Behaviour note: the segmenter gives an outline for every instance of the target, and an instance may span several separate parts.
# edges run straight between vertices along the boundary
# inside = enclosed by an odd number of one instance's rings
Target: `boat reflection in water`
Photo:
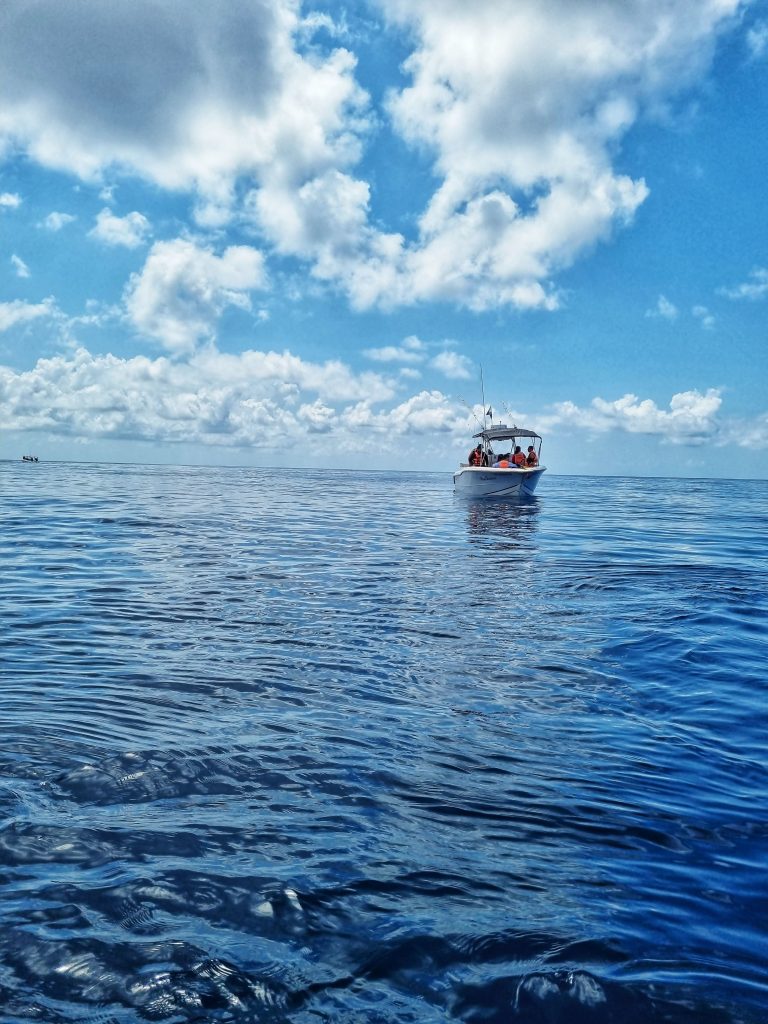
[[[539,501],[536,497],[521,497],[514,501],[492,502],[481,499],[466,501],[468,530],[471,537],[479,538],[484,535],[498,542],[495,546],[510,550],[514,548],[524,548],[529,551],[535,549],[538,524],[538,518],[541,508]]]

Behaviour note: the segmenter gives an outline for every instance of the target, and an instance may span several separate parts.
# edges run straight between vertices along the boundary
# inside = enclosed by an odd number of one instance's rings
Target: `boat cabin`
[[[515,447],[519,444],[525,454],[528,446],[532,445],[536,454],[536,466],[540,465],[541,459],[541,449],[542,437],[535,432],[525,428],[503,424],[494,426],[484,429],[473,435],[473,439],[479,439],[482,446],[483,458],[483,465],[493,467],[499,454],[507,454],[511,457],[514,452]],[[510,441],[509,452],[499,442]],[[466,461],[461,467],[470,466]],[[499,450],[493,449],[494,442]]]

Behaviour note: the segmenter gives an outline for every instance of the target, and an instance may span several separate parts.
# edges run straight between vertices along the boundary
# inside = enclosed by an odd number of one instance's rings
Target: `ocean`
[[[766,722],[768,482],[544,476],[535,498],[519,504],[454,498],[450,474],[6,463],[0,464],[0,664],[0,1022],[123,1024],[146,1021],[434,1024],[449,1021],[542,1024],[757,1024],[768,1020],[768,732]]]

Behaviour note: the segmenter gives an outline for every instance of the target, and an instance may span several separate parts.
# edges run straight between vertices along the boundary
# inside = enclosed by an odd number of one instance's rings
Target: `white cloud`
[[[15,209],[21,204],[21,198],[18,194],[6,192],[4,193],[0,193],[0,208]]]
[[[58,232],[66,225],[76,220],[76,216],[63,212],[53,211],[41,222],[41,226],[53,232]]]
[[[123,246],[129,248],[135,248],[143,244],[151,230],[149,222],[145,216],[135,210],[122,217],[115,216],[108,208],[103,208],[97,216],[95,227],[89,232],[90,236],[111,246]]]
[[[310,40],[318,30],[323,30],[330,36],[334,38],[349,39],[351,34],[347,22],[346,13],[342,8],[338,21],[334,21],[327,13],[312,12],[302,18],[299,24],[299,35],[306,40]]]
[[[517,0],[500,8],[496,0],[379,0],[385,16],[412,49],[403,69],[409,82],[389,95],[393,127],[430,167],[438,184],[409,239],[372,221],[370,184],[355,174],[372,121],[367,96],[355,81],[355,57],[342,46],[329,52],[312,43],[312,33],[350,38],[346,23],[310,12],[302,19],[296,0],[230,0],[214,5],[138,0],[115,7],[96,0],[63,6],[59,0],[5,0],[0,17],[0,136],[39,162],[101,184],[104,173],[136,174],[166,189],[186,189],[194,194],[199,225],[219,229],[237,212],[254,222],[277,252],[304,259],[317,279],[343,287],[355,308],[446,301],[479,310],[500,306],[553,309],[561,302],[554,280],[558,272],[631,220],[649,192],[644,180],[619,173],[613,165],[623,138],[638,119],[664,106],[673,95],[695,84],[708,68],[717,35],[739,10],[741,0],[627,0],[619,5],[595,0]]]
[[[30,278],[30,270],[26,263],[18,255],[14,254],[9,258],[19,278]]]
[[[201,342],[210,342],[214,338],[216,321],[229,305],[245,310],[251,310],[249,291],[265,287],[266,280],[262,254],[256,249],[246,246],[230,246],[218,257],[210,248],[198,246],[190,240],[177,239],[154,244],[141,271],[132,275],[125,292],[125,301],[130,320],[139,332],[157,341],[174,353],[190,353]]]
[[[747,45],[752,59],[758,60],[762,58],[768,50],[768,22],[764,21],[758,21],[747,31]]]
[[[311,433],[327,433],[332,431],[337,422],[337,414],[335,409],[325,404],[319,399],[312,403],[300,406],[298,410],[298,420],[305,425],[306,429]]]
[[[768,412],[756,417],[752,421],[735,420],[729,425],[728,442],[737,446],[753,450],[760,450],[768,448]]]
[[[382,362],[421,363],[426,357],[427,345],[417,337],[411,336],[404,339],[400,346],[385,346],[363,350],[363,355],[372,360]]]
[[[450,351],[443,351],[437,355],[430,361],[430,365],[442,373],[447,377],[453,379],[471,379],[473,364],[466,356]]]
[[[278,381],[294,394],[313,392],[324,401],[367,400],[373,402],[387,401],[394,396],[395,389],[388,379],[370,371],[355,375],[342,361],[330,359],[323,363],[310,363],[286,351],[281,353],[273,352],[247,351],[237,356],[219,352],[214,349],[203,349],[194,356],[193,365],[206,375],[207,380],[220,382],[221,386],[240,385],[244,379],[251,382],[270,382],[270,388]]]
[[[693,307],[691,311],[694,318],[698,319],[703,329],[708,330],[714,330],[716,322],[715,318],[705,306],[698,305]]]
[[[614,430],[632,433],[660,436],[675,444],[700,444],[712,439],[720,429],[717,418],[722,402],[719,389],[709,389],[703,394],[696,390],[678,393],[672,396],[668,410],[659,408],[652,399],[640,400],[636,395],[628,394],[614,401],[595,398],[588,407],[580,407],[572,402],[564,402],[556,405],[554,414],[540,418],[546,430],[560,427],[577,428],[596,433],[603,433]]]
[[[18,300],[7,302],[0,302],[0,332],[5,331],[18,324],[28,322],[43,317],[56,317],[57,311],[53,297],[49,297],[39,303],[33,304]]]
[[[434,343],[428,344],[414,335],[404,338],[400,345],[391,345],[363,350],[363,355],[374,361],[385,363],[395,363],[408,364],[400,369],[400,375],[416,378],[420,375],[416,370],[406,374],[406,368],[427,362],[430,348],[434,348]],[[451,379],[468,379],[472,376],[471,372],[472,364],[468,358],[453,351],[443,350],[429,360],[429,366]],[[443,345],[451,343],[443,341]]]
[[[496,0],[381,0],[385,12],[412,32],[417,46],[403,66],[412,83],[392,95],[391,109],[396,127],[405,139],[431,153],[441,183],[421,218],[419,243],[408,252],[400,272],[409,278],[403,298],[447,299],[479,309],[506,303],[552,308],[559,300],[549,280],[561,268],[630,220],[648,193],[645,183],[615,172],[611,164],[618,144],[637,118],[693,82],[707,67],[716,33],[739,8],[739,0],[630,0],[621,4],[596,3],[591,0],[559,0],[543,6],[539,0],[520,0],[501,11]]]
[[[646,310],[645,316],[650,318],[659,317],[671,321],[675,320],[678,315],[678,308],[663,295],[660,295],[654,308]]]
[[[719,289],[719,293],[729,298],[736,300],[744,299],[753,300],[763,299],[768,293],[768,268],[758,268],[752,270],[749,276],[749,280],[733,287]]]
[[[392,306],[423,301],[447,301],[479,310],[507,304],[522,308],[557,308],[561,298],[551,280],[557,272],[631,220],[648,193],[646,183],[615,172],[611,166],[618,144],[635,121],[696,80],[708,66],[716,34],[738,8],[740,0],[635,0],[612,6],[590,0],[558,0],[544,8],[538,0],[519,0],[500,17],[497,0],[380,0],[386,16],[409,32],[415,48],[403,67],[411,84],[391,93],[389,106],[395,128],[407,142],[430,156],[440,184],[418,222],[418,235],[412,240],[374,230],[368,225],[368,187],[347,178],[349,209],[344,228],[329,234],[338,243],[318,249],[303,242],[292,250],[314,260],[318,276],[342,281],[356,306]],[[293,197],[284,202],[299,224],[306,222]]]
[[[80,440],[99,438],[278,450],[284,446],[324,454],[325,460],[336,461],[340,452],[396,453],[403,438],[420,438],[426,445],[443,436],[449,445],[465,441],[474,428],[467,410],[438,390],[424,390],[392,405],[397,389],[384,377],[371,373],[356,374],[342,362],[311,363],[289,352],[250,351],[233,356],[205,348],[186,361],[140,356],[129,359],[93,354],[81,347],[72,354],[39,360],[31,370],[20,372],[0,365],[0,430],[46,431],[56,437]],[[585,430],[592,433],[627,432],[657,437],[663,445],[736,444],[749,449],[768,448],[768,413],[747,421],[720,418],[722,399],[715,388],[703,393],[694,390],[673,395],[667,410],[630,394],[613,402],[597,398],[584,408],[565,401],[548,413],[532,417],[542,432]],[[529,416],[510,413],[510,419],[527,420]]]
[[[354,431],[362,430],[376,434],[387,434],[399,436],[410,434],[457,433],[467,431],[467,413],[453,403],[438,390],[420,392],[391,409],[379,411],[373,409],[369,401],[365,401],[345,410],[341,417],[342,426]]]
[[[232,208],[235,180],[248,174],[301,183],[358,153],[349,119],[366,99],[354,81],[354,57],[342,48],[324,56],[317,49],[303,57],[294,46],[295,34],[312,35],[312,23],[300,19],[295,0],[226,0],[213,6],[176,0],[135,0],[114,10],[98,0],[82,0],[72,8],[54,0],[38,0],[32,8],[25,0],[5,0],[0,27],[0,136],[12,139],[40,163],[96,181],[109,168],[135,173],[167,189],[192,189],[200,195],[203,218]],[[72,53],[87,56],[73,61]]]
[[[248,351],[236,357],[206,349],[184,363],[166,357],[121,359],[111,355],[97,356],[80,347],[73,355],[42,359],[30,370],[22,373],[0,366],[0,428],[20,430],[49,430],[62,437],[149,440],[157,442],[280,448],[283,444],[305,442],[309,436],[348,430],[350,418],[357,421],[364,406],[379,428],[401,433],[420,432],[441,402],[436,398],[399,406],[396,410],[372,412],[374,404],[391,400],[395,391],[384,379],[374,374],[355,374],[341,362],[310,363],[290,353]]]

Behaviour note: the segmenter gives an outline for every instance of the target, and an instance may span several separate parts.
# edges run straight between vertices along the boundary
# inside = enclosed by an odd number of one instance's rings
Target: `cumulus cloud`
[[[248,311],[251,307],[249,291],[265,287],[266,280],[262,254],[250,246],[229,246],[219,257],[210,249],[185,238],[154,243],[141,271],[132,275],[125,290],[125,302],[130,321],[140,333],[159,342],[170,351],[178,354],[192,352],[198,344],[214,339],[216,321],[229,305]]]
[[[443,351],[435,356],[430,362],[430,365],[447,377],[453,379],[471,379],[473,363],[465,356],[452,351]]]
[[[768,268],[758,268],[752,270],[747,281],[732,287],[726,287],[719,289],[719,293],[729,298],[736,300],[746,299],[751,300],[759,300],[768,295]]]
[[[21,198],[18,194],[6,192],[4,193],[0,193],[0,208],[13,209],[18,207],[21,203]]]
[[[471,5],[455,0],[380,0],[387,18],[408,32],[415,48],[403,66],[410,83],[390,94],[389,109],[395,131],[430,160],[439,185],[419,219],[414,239],[370,227],[368,186],[347,176],[315,181],[304,197],[288,190],[280,204],[271,204],[272,229],[292,251],[315,261],[314,272],[325,279],[342,281],[356,306],[392,306],[424,301],[447,301],[479,310],[507,304],[522,308],[556,309],[561,300],[553,279],[559,270],[630,221],[649,192],[644,181],[615,172],[612,159],[624,135],[642,114],[655,110],[706,70],[717,33],[737,10],[740,0],[634,0],[618,6],[584,0],[559,0],[544,6],[536,0],[519,0],[500,17],[497,0],[479,0]],[[319,244],[304,231],[309,210],[334,211],[322,215],[324,231]],[[253,200],[263,225],[267,223],[265,192]]]
[[[364,355],[373,361],[384,362],[419,363],[426,359],[427,345],[416,336],[409,336],[403,340],[402,344],[398,346],[393,345],[367,349],[363,351]]]
[[[370,184],[356,173],[373,122],[350,49],[314,46],[312,35],[350,39],[346,24],[309,12],[302,20],[296,0],[223,0],[215,5],[139,0],[115,7],[96,0],[63,6],[59,0],[6,0],[0,7],[0,142],[11,142],[38,162],[98,182],[103,174],[135,174],[164,188],[192,191],[199,225],[218,229],[237,213],[250,220],[277,252],[304,259],[317,279],[343,288],[356,308],[443,300],[480,310],[502,305],[552,309],[561,301],[554,279],[559,271],[631,220],[649,192],[644,180],[617,172],[614,160],[627,130],[706,72],[718,34],[739,9],[740,0],[627,0],[619,5],[595,0],[518,0],[500,7],[496,0],[379,0],[385,17],[412,51],[402,67],[407,83],[391,92],[388,108],[392,126],[432,172],[438,185],[423,211],[411,210],[415,229],[408,238],[373,219]]]
[[[422,433],[432,421],[443,427],[450,421],[448,400],[434,392],[386,411],[375,407],[394,398],[394,388],[383,378],[371,373],[355,374],[341,362],[310,363],[290,353],[248,351],[236,356],[205,349],[184,363],[164,357],[122,359],[111,355],[97,356],[80,347],[73,355],[42,359],[30,370],[22,373],[0,366],[0,426],[9,429],[55,431],[58,435],[79,438],[108,438],[271,448],[315,434],[320,435],[367,423],[373,432]]]
[[[331,445],[323,450],[338,458],[339,446],[360,452],[398,451],[398,438],[445,439],[450,445],[463,442],[474,428],[468,410],[438,390],[424,390],[398,401],[395,384],[377,373],[356,373],[340,361],[313,363],[288,352],[248,351],[236,356],[204,348],[185,362],[162,356],[125,359],[110,355],[94,355],[81,347],[72,354],[43,359],[24,372],[0,366],[0,429],[48,432],[60,437],[161,442],[272,449],[287,445]],[[768,413],[747,422],[720,418],[722,400],[717,388],[703,393],[694,390],[674,395],[666,409],[630,394],[612,402],[596,397],[586,408],[567,401],[534,418],[544,431],[628,432],[654,436],[680,445],[735,444],[751,449],[768,447]]]
[[[438,390],[420,392],[388,410],[376,411],[367,400],[345,410],[342,418],[343,425],[351,429],[398,435],[467,432],[467,415]]]
[[[645,316],[651,318],[657,317],[671,321],[675,320],[678,316],[678,310],[676,306],[663,295],[659,295],[656,306],[650,309],[646,310]]]
[[[337,414],[335,409],[325,404],[319,399],[312,403],[300,406],[298,410],[298,421],[304,424],[309,433],[328,433],[332,431],[337,422]]]
[[[418,377],[419,373],[412,367],[428,362],[429,366],[451,379],[467,379],[471,377],[472,362],[466,357],[452,350],[443,350],[429,359],[429,349],[435,350],[435,343],[427,343],[415,336],[409,336],[404,339],[400,345],[390,345],[363,350],[363,355],[376,362],[406,364],[400,368],[400,376]],[[442,342],[443,346],[451,342]]]
[[[33,304],[18,300],[0,303],[0,332],[5,331],[18,324],[45,317],[54,317],[57,313],[55,302],[51,296],[39,303]]]
[[[420,220],[420,242],[407,261],[416,297],[446,298],[479,308],[503,303],[550,307],[559,301],[548,280],[559,269],[630,220],[649,192],[645,182],[615,172],[612,165],[616,147],[637,118],[695,80],[708,66],[716,33],[739,8],[738,0],[633,0],[620,4],[596,3],[591,0],[560,0],[544,5],[537,0],[521,0],[500,10],[497,0],[387,0],[381,4],[390,17],[410,29],[418,43],[403,67],[412,82],[391,96],[394,124],[406,140],[431,152],[441,183]]]
[[[18,255],[14,254],[9,258],[19,278],[30,278],[30,270],[26,263]]]
[[[139,0],[108,8],[99,0],[82,0],[73,7],[54,0],[6,0],[0,11],[0,135],[15,140],[38,162],[96,181],[106,169],[135,173],[166,188],[198,190],[205,208],[229,208],[236,178],[266,170],[304,181],[341,158],[351,144],[346,114],[364,99],[353,78],[354,58],[341,48],[324,57],[316,52],[305,58],[295,47],[296,32],[311,32],[312,25],[301,22],[294,0],[222,0],[213,6],[176,0]]]
[[[546,428],[565,427],[581,429],[595,433],[603,433],[614,430],[630,433],[663,436],[673,443],[684,444],[700,444],[712,439],[719,429],[717,417],[722,401],[719,389],[709,389],[704,393],[694,390],[678,393],[672,396],[668,409],[659,408],[652,399],[639,399],[636,395],[628,394],[612,402],[596,397],[588,407],[580,407],[572,402],[564,402],[556,405],[554,414],[542,418]]]
[[[104,208],[98,214],[94,228],[89,232],[90,236],[111,246],[123,246],[129,248],[135,248],[143,244],[151,230],[149,222],[145,216],[135,210],[122,217],[116,216],[108,208]]]
[[[52,232],[58,232],[66,225],[76,220],[76,216],[66,213],[57,211],[53,211],[45,217],[40,226]]]

